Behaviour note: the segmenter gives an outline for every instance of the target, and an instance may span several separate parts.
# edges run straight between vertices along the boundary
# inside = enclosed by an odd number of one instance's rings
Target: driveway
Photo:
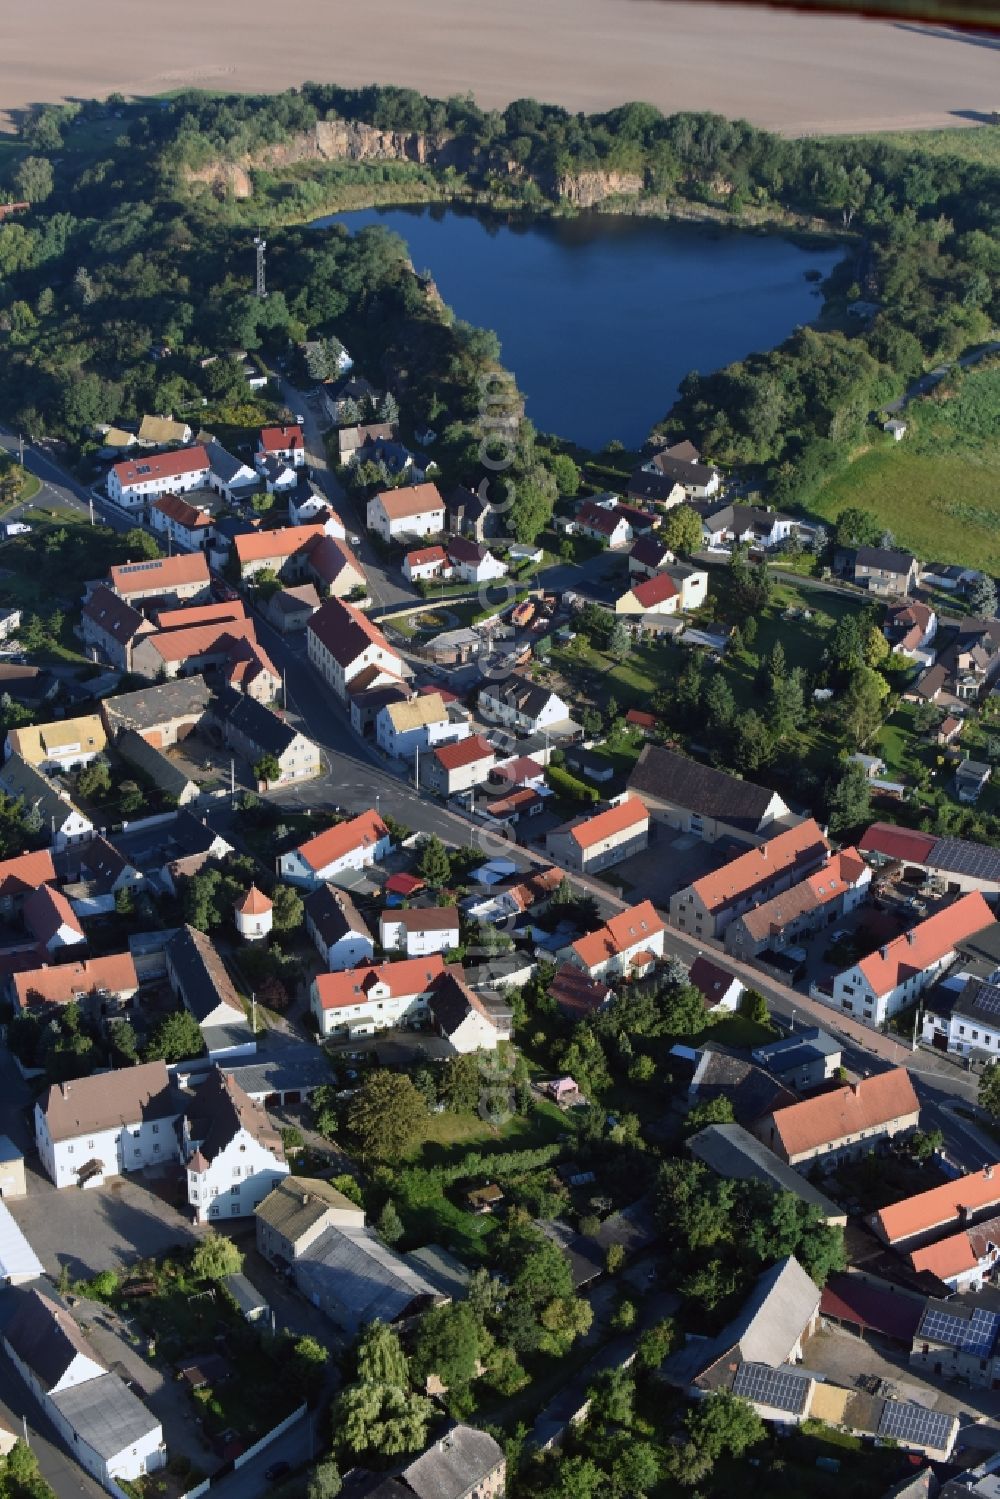
[[[735,855],[733,847],[725,842],[710,845],[693,835],[673,832],[661,824],[655,824],[655,835],[647,849],[612,867],[604,876],[610,884],[621,885],[627,894],[641,892],[642,897],[651,899],[658,908],[667,910],[671,896],[694,881],[719,868]]]
[[[64,1265],[74,1278],[89,1278],[104,1269],[117,1269],[144,1257],[164,1255],[179,1246],[190,1246],[197,1236],[191,1223],[175,1208],[150,1191],[139,1177],[116,1177],[103,1187],[82,1190],[77,1188],[56,1189],[38,1170],[37,1161],[28,1163],[28,1196],[8,1200],[9,1208],[49,1275],[57,1279]]]

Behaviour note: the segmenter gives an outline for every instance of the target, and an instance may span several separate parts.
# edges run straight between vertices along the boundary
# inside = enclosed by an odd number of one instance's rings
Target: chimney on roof
[[[879,948],[881,959],[886,960],[887,959],[888,951],[887,947],[888,946],[884,945]]]
[[[992,1165],[987,1165],[983,1171],[984,1180],[991,1180],[993,1175],[993,1169]]]
[[[853,1096],[858,1097],[860,1093],[861,1082],[860,1078],[849,1085]]]

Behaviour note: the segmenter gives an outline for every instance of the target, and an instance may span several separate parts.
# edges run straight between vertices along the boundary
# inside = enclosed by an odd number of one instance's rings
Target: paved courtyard
[[[601,877],[613,884],[621,884],[625,895],[636,900],[649,898],[661,910],[667,909],[671,896],[697,879],[719,868],[744,849],[724,840],[714,844],[707,843],[692,834],[674,832],[661,824],[657,824],[655,835],[646,850],[614,866]]]
[[[102,1187],[85,1190],[77,1188],[56,1189],[39,1171],[36,1162],[28,1162],[28,1196],[9,1200],[8,1206],[50,1276],[57,1279],[64,1265],[74,1278],[88,1278],[104,1269],[115,1269],[147,1256],[157,1256],[194,1241],[197,1234],[191,1222],[173,1206],[154,1193],[143,1179],[136,1177],[115,1177]]]
[[[860,1380],[873,1376],[890,1381],[896,1386],[895,1398],[914,1401],[929,1408],[958,1417],[964,1424],[985,1419],[995,1421],[1000,1414],[1000,1392],[977,1388],[968,1388],[910,1367],[904,1351],[877,1347],[844,1329],[828,1326],[817,1332],[806,1344],[803,1368],[826,1375],[831,1381],[848,1388],[858,1388]]]

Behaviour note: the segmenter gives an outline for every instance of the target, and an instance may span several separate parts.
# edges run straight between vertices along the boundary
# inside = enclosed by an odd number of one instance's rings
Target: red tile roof
[[[834,854],[820,869],[782,893],[744,913],[741,919],[745,929],[754,939],[761,940],[783,930],[798,917],[817,910],[844,895],[847,890],[854,886],[867,867],[856,849],[850,848]]]
[[[909,1256],[912,1269],[917,1272],[930,1272],[942,1280],[976,1269],[979,1257],[974,1253],[968,1233],[962,1232],[913,1252]]]
[[[257,916],[265,914],[272,909],[272,902],[256,886],[252,884],[243,901],[236,907],[239,914],[247,916]]]
[[[654,714],[633,708],[628,710],[625,716],[626,722],[632,725],[646,729],[652,729],[656,727],[659,721]]]
[[[328,1010],[363,1004],[374,984],[384,983],[388,986],[390,998],[413,996],[427,992],[445,973],[445,963],[440,953],[429,956],[375,966],[371,965],[344,972],[322,973],[315,978],[316,995],[321,1009]]]
[[[821,1314],[857,1327],[863,1331],[876,1332],[909,1346],[918,1327],[925,1306],[925,1298],[878,1288],[855,1273],[833,1273],[823,1290],[820,1305]]]
[[[587,850],[603,840],[628,831],[637,831],[642,824],[649,824],[649,811],[638,797],[630,797],[605,811],[566,825],[555,831],[568,834],[581,850]]]
[[[886,823],[880,822],[871,825],[863,835],[858,846],[862,853],[876,853],[888,858],[918,864],[925,864],[939,839],[934,836]]]
[[[435,758],[442,768],[449,772],[487,758],[493,758],[495,754],[494,748],[482,735],[473,735],[465,739],[441,746],[434,751]]]
[[[896,1068],[776,1110],[772,1115],[776,1134],[787,1156],[792,1158],[898,1120],[919,1114],[919,1104],[908,1073],[905,1068]]]
[[[721,910],[749,894],[768,885],[779,875],[822,855],[829,846],[815,819],[807,819],[732,860],[718,869],[693,882],[692,888],[709,911]]]
[[[260,433],[259,446],[260,450],[266,453],[275,453],[304,447],[303,431],[300,425],[295,425],[263,428]]]
[[[557,969],[547,991],[562,1012],[572,1018],[579,1018],[594,1013],[610,1000],[613,992],[607,984],[599,979],[592,979],[574,964],[564,963]]]
[[[446,510],[445,503],[436,485],[431,482],[424,482],[378,493],[376,497],[381,501],[384,512],[390,520],[402,520],[429,513]]]
[[[167,493],[154,502],[151,508],[156,510],[186,529],[197,529],[211,527],[213,518],[206,511],[171,493]]]
[[[112,470],[124,488],[153,480],[172,478],[199,471],[209,472],[210,466],[206,450],[203,446],[198,445],[155,455],[145,455],[114,465]]]
[[[447,561],[447,555],[443,547],[439,545],[433,546],[408,552],[404,558],[404,562],[410,569],[432,563],[444,565]]]
[[[310,524],[284,527],[273,530],[258,530],[236,536],[234,544],[238,560],[241,566],[249,562],[275,558],[286,558],[315,543],[325,533],[322,525]]]
[[[15,899],[56,879],[56,874],[51,852],[46,850],[21,855],[0,862],[0,899]]]
[[[248,618],[242,601],[234,601],[161,610],[156,613],[157,628],[161,631],[198,626],[224,621],[242,620]]]
[[[352,819],[341,823],[308,840],[297,848],[296,852],[315,871],[321,870],[356,848],[370,846],[389,836],[386,824],[374,810],[369,810]]]
[[[572,950],[587,969],[595,967],[661,932],[666,928],[648,899],[610,919],[603,927],[582,937],[572,944]]]
[[[67,1004],[79,996],[103,989],[115,994],[127,994],[138,989],[138,979],[131,953],[119,953],[72,963],[41,967],[15,974],[12,983],[18,1003],[23,1009],[42,1004]]]
[[[861,960],[857,966],[876,996],[888,993],[913,974],[921,972],[939,961],[961,941],[993,924],[996,918],[980,892],[971,892],[930,916],[910,930]]]
[[[874,1215],[875,1227],[888,1243],[892,1244],[951,1225],[961,1224],[967,1216],[994,1206],[1000,1208],[1000,1162],[991,1166],[889,1205]]]
[[[176,662],[213,654],[224,654],[235,641],[244,640],[253,643],[256,637],[253,621],[247,619],[222,621],[214,624],[162,631],[146,636],[145,640],[165,662]]]
[[[632,586],[631,591],[636,600],[646,609],[650,609],[667,600],[679,596],[680,590],[668,573],[659,573]]]
[[[388,893],[401,895],[405,898],[422,890],[425,886],[425,881],[407,873],[397,873],[390,876],[383,889]]]
[[[205,557],[199,553],[179,553],[171,557],[112,566],[109,570],[110,584],[118,594],[127,597],[131,592],[154,593],[168,593],[180,586],[196,583],[208,585],[210,577]]]
[[[617,508],[609,509],[599,505],[592,501],[586,501],[577,511],[577,522],[589,529],[598,531],[602,535],[611,536],[623,520],[627,520]]]
[[[732,973],[727,971],[704,956],[698,956],[689,970],[689,982],[702,993],[708,1008],[714,1007],[728,993],[734,983],[739,983],[743,987],[741,981]]]

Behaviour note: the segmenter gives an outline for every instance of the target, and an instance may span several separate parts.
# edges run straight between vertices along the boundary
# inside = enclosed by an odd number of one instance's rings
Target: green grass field
[[[819,491],[810,508],[821,517],[831,521],[845,507],[856,506],[875,514],[893,533],[898,544],[912,549],[923,560],[944,560],[1000,572],[1000,367],[967,372],[954,387],[949,381],[938,393],[911,404],[904,415],[910,429],[900,444],[877,433],[869,449]]]
[[[905,151],[937,158],[956,159],[963,163],[973,163],[988,166],[1000,166],[1000,127],[972,126],[950,129],[878,133],[876,139]],[[872,136],[846,136],[836,140],[870,140]]]

